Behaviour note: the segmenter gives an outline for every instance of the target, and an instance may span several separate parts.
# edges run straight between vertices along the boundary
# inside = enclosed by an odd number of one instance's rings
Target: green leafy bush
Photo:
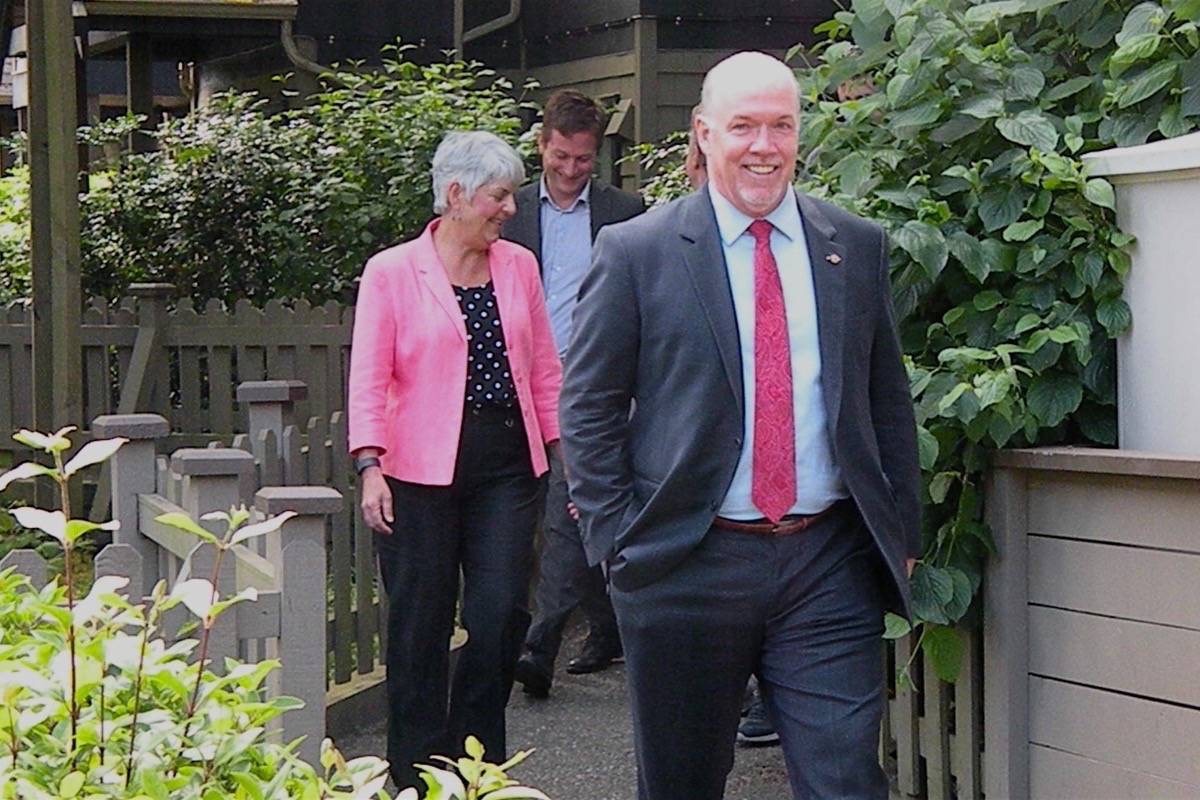
[[[305,298],[316,303],[344,296],[370,254],[418,233],[433,214],[429,169],[433,153],[445,131],[484,128],[516,143],[521,124],[511,84],[477,63],[452,61],[422,66],[403,59],[406,47],[395,48],[377,72],[336,71],[328,77],[328,88],[312,97],[301,109],[267,115],[264,101],[250,94],[226,94],[196,113],[165,123],[158,131],[159,151],[120,157],[105,184],[83,197],[83,263],[86,291],[113,297],[134,280],[169,281],[198,301],[249,299],[260,304],[271,298]]]
[[[27,167],[19,166],[0,178],[0,305],[29,296],[31,291],[30,252],[29,178]]]
[[[1128,4],[1087,0],[856,0],[819,29],[826,39],[804,54],[800,187],[880,223],[890,233],[892,276],[920,429],[921,461],[925,479],[925,551],[912,579],[915,618],[941,677],[955,678],[964,646],[953,626],[967,614],[980,583],[983,559],[993,546],[982,518],[982,477],[992,448],[1053,443],[1116,443],[1114,341],[1132,322],[1129,308],[1121,296],[1131,238],[1116,227],[1112,185],[1087,175],[1079,156],[1089,151],[1186,133],[1200,123],[1200,1]],[[665,162],[664,197],[683,192],[682,151],[678,140],[638,153],[645,163]],[[842,82],[875,92],[844,103],[833,98]],[[911,630],[906,620],[889,618],[887,636],[904,636]]]
[[[990,448],[1065,442],[1116,443],[1114,339],[1131,325],[1130,309],[1121,297],[1131,239],[1115,225],[1113,188],[1105,179],[1088,177],[1079,156],[1087,151],[1186,133],[1200,120],[1199,2],[1129,4],[1088,0],[1012,0],[971,4],[965,0],[858,0],[824,27],[829,38],[810,55],[812,69],[803,73],[805,178],[809,190],[883,223],[891,235],[893,278],[920,429],[922,466],[926,473],[925,554],[913,577],[914,612],[940,675],[952,679],[957,673],[962,644],[950,627],[965,615],[980,581],[980,561],[991,546],[982,517],[981,481]],[[823,98],[841,82],[867,78],[879,91],[855,101],[838,103]]]
[[[118,524],[71,519],[69,482],[80,470],[107,460],[127,441],[122,438],[92,441],[68,459],[70,426],[50,435],[22,430],[13,439],[49,456],[54,466],[28,461],[0,474],[0,492],[16,481],[50,477],[59,490],[61,511],[19,507],[11,513],[25,529],[49,535],[66,553],[65,582],[52,582],[39,591],[11,569],[0,573],[0,800],[46,800],[77,797],[95,800],[350,800],[386,799],[387,762],[373,756],[346,761],[328,739],[321,744],[320,772],[294,755],[295,744],[281,745],[267,737],[272,721],[301,702],[289,697],[266,698],[265,679],[279,664],[271,659],[248,665],[226,658],[221,675],[208,671],[207,645],[216,620],[237,603],[258,598],[253,588],[228,598],[220,598],[214,585],[222,561],[234,546],[278,530],[294,513],[289,512],[252,524],[246,507],[205,514],[201,519],[225,523],[225,535],[218,537],[181,512],[161,514],[156,521],[188,533],[218,550],[211,580],[196,576],[177,582],[169,593],[161,580],[146,603],[132,603],[121,594],[129,578],[103,575],[79,601],[72,580],[72,556],[84,535],[96,530],[117,530]],[[547,800],[544,794],[508,778],[507,771],[530,755],[522,751],[500,766],[483,761],[484,749],[475,737],[467,737],[464,758],[433,757],[445,766],[418,765],[428,800]],[[164,612],[182,603],[197,619],[201,638],[168,644],[159,636]],[[416,789],[405,789],[396,800],[419,800]]]
[[[201,577],[182,581],[169,594],[161,581],[147,604],[133,604],[119,593],[129,579],[110,575],[98,579],[87,596],[77,600],[71,584],[71,554],[80,537],[96,529],[114,530],[116,524],[71,519],[67,482],[79,469],[106,460],[125,440],[91,441],[66,463],[62,455],[71,447],[66,428],[51,436],[22,430],[14,439],[52,455],[54,467],[26,462],[0,476],[0,491],[14,480],[49,477],[59,486],[62,509],[54,512],[24,506],[11,512],[22,526],[43,531],[59,542],[67,554],[65,586],[53,581],[40,591],[11,570],[0,573],[0,799],[21,800],[60,798],[163,800],[367,798],[381,796],[387,763],[371,757],[345,762],[326,741],[322,752],[323,774],[294,756],[294,747],[271,742],[266,734],[271,722],[299,702],[287,697],[265,698],[264,681],[278,662],[243,664],[228,658],[221,676],[206,669],[205,650],[214,621],[236,602],[254,599],[253,589],[228,599],[219,599],[212,582]],[[189,520],[162,519],[218,545],[222,554],[233,544],[278,528],[287,515],[246,527],[249,513],[243,509],[224,515],[229,529],[221,541]],[[200,619],[201,639],[166,644],[158,634],[164,611],[181,602]]]

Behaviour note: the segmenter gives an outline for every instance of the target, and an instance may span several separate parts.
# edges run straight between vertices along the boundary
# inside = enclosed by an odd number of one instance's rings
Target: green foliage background
[[[83,267],[86,293],[115,297],[130,281],[169,281],[200,303],[213,297],[231,303],[244,297],[259,305],[273,298],[305,298],[315,303],[344,296],[370,254],[417,234],[433,215],[429,168],[435,148],[446,130],[486,129],[516,143],[521,125],[512,85],[477,63],[448,61],[425,66],[406,61],[404,46],[391,51],[379,72],[337,71],[328,76],[328,88],[297,110],[270,115],[262,100],[247,94],[224,95],[198,113],[165,123],[158,132],[159,151],[120,157],[106,183],[83,197]]]
[[[882,223],[891,235],[892,277],[920,428],[921,462],[925,477],[925,551],[913,577],[914,610],[921,638],[942,678],[956,677],[963,645],[953,626],[967,615],[980,584],[982,561],[993,547],[983,517],[982,480],[990,451],[998,447],[1072,442],[1113,445],[1116,437],[1114,339],[1131,325],[1130,309],[1121,296],[1132,239],[1116,227],[1113,187],[1103,178],[1089,177],[1079,156],[1090,151],[1186,134],[1200,124],[1200,0],[1156,4],[1085,0],[856,0],[819,29],[826,38],[808,52],[793,51],[803,95],[800,188]],[[681,193],[682,148],[677,138],[639,153],[645,164],[660,167],[653,199],[661,201]],[[833,99],[839,83],[868,79],[876,93],[847,103]],[[909,624],[896,617],[888,621],[888,636],[907,635]]]

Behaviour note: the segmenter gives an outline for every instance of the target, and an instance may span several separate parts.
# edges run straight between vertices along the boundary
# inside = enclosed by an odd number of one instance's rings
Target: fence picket
[[[304,445],[303,435],[296,425],[288,425],[284,428],[280,450],[283,461],[282,467],[283,481],[284,485],[299,485],[308,484],[319,485],[323,482],[318,479],[309,480],[309,473],[303,451]]]
[[[897,743],[897,783],[902,796],[920,797],[922,792],[919,728],[919,696],[912,685],[898,685],[891,715],[894,725],[893,733]],[[895,647],[896,663],[902,665],[908,663],[912,655],[912,635],[896,640]],[[919,662],[913,660],[912,668],[915,679],[919,677]]]
[[[924,690],[922,694],[924,710],[919,726],[919,741],[921,753],[925,760],[926,796],[930,800],[950,800],[954,797],[951,775],[951,754],[949,738],[949,727],[952,694],[950,686],[938,678],[928,651],[923,649]]]

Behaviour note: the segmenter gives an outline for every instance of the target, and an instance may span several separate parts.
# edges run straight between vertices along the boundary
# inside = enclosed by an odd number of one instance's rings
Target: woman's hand
[[[361,507],[365,523],[373,530],[382,534],[391,534],[394,520],[391,491],[387,484],[382,471],[379,467],[369,467],[360,475],[361,487]]]

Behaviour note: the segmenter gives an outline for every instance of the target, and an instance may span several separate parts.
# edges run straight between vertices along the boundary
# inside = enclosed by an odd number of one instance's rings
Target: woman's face
[[[499,181],[484,184],[469,199],[465,198],[452,209],[452,217],[456,214],[467,238],[483,246],[489,246],[499,238],[502,225],[516,213],[516,205],[514,193],[515,187],[506,182]]]

